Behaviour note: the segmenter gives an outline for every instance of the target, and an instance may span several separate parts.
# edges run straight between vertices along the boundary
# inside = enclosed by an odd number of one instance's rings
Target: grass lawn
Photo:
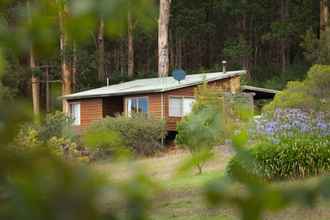
[[[205,165],[203,175],[197,175],[193,173],[182,176],[176,176],[176,170],[180,165],[190,154],[180,151],[152,158],[142,159],[129,163],[118,163],[114,165],[108,162],[97,163],[94,168],[108,176],[110,172],[116,174],[110,177],[120,179],[128,177],[134,170],[139,169],[151,176],[159,182],[162,187],[162,191],[155,196],[151,215],[153,220],[161,220],[166,219],[181,220],[185,219],[190,220],[196,220],[200,219],[207,220],[225,220],[238,219],[239,213],[236,212],[234,208],[230,207],[211,208],[206,206],[201,192],[205,183],[214,178],[223,176],[225,168],[232,154],[229,148],[221,147],[217,150],[216,157]],[[265,216],[265,219],[296,220],[323,220],[330,219],[330,202],[321,201],[315,208],[297,207],[291,207],[279,213],[270,213]]]

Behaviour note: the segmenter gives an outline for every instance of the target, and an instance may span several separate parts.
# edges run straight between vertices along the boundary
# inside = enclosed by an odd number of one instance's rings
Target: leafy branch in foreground
[[[240,163],[233,164],[231,168],[231,177],[227,176],[224,178],[214,180],[208,183],[205,189],[205,195],[209,203],[214,206],[229,204],[238,208],[241,215],[241,219],[246,220],[258,220],[262,219],[264,214],[269,211],[280,211],[292,204],[298,204],[311,207],[314,207],[319,197],[327,199],[330,199],[330,177],[319,177],[316,181],[309,183],[304,182],[298,183],[293,183],[289,185],[281,184],[275,184],[267,182],[252,172],[254,161],[253,157],[245,147],[247,143],[248,139],[247,133],[242,132],[233,138],[233,145],[237,152],[237,156]]]
[[[25,111],[18,111],[21,109],[28,109],[26,106],[17,102],[13,104],[7,103],[0,100],[0,106],[7,106],[0,109],[0,219],[27,220],[59,219],[88,220],[93,219],[97,220],[112,219],[148,219],[147,212],[150,202],[150,196],[154,187],[152,181],[147,177],[141,174],[137,175],[126,181],[114,182],[106,179],[82,164],[65,161],[62,157],[58,157],[52,153],[44,143],[40,143],[40,147],[36,147],[28,151],[17,151],[14,145],[14,139],[22,125],[31,119],[31,115]],[[116,200],[105,207],[102,205],[105,199],[105,195],[109,195]],[[18,105],[23,108],[17,108]]]

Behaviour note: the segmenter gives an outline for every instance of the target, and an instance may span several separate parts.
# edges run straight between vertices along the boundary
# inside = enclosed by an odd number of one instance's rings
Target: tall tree
[[[320,34],[322,34],[328,28],[329,24],[329,9],[328,0],[320,0]]]
[[[134,76],[134,38],[133,33],[134,27],[132,15],[130,10],[128,10],[128,77],[131,78]]]
[[[71,67],[72,75],[72,90],[75,92],[77,85],[77,59],[78,61],[77,56],[77,49],[76,44],[77,43],[73,42],[72,55],[72,63]]]
[[[37,115],[40,113],[40,81],[38,76],[37,76],[35,56],[33,48],[32,49],[31,47],[29,57],[30,55],[30,67],[32,71],[32,77],[31,81],[32,85],[32,92],[33,110],[34,114]]]
[[[29,58],[30,67],[32,71],[32,77],[31,81],[32,85],[32,93],[33,111],[36,116],[37,115],[40,113],[40,82],[36,72],[36,64],[35,55],[33,47],[33,44],[31,43]],[[32,22],[32,18],[30,6],[30,2],[28,0],[27,2],[27,9],[30,23]]]
[[[104,20],[101,18],[99,22],[98,28],[97,39],[97,56],[98,74],[98,80],[100,81],[104,81],[105,77],[105,54],[104,35]]]
[[[65,18],[68,14],[67,6],[63,2],[59,1],[60,2],[59,7],[59,18],[60,38],[60,47],[62,58],[61,62],[62,80],[62,95],[67,95],[72,93],[72,70],[69,65],[67,55],[68,57],[68,37],[65,28]],[[67,113],[68,111],[69,113],[69,107],[67,101],[66,102],[63,98],[63,112]]]
[[[169,26],[170,14],[171,0],[160,0],[160,9],[158,29],[158,72],[159,76],[167,76],[169,72]]]
[[[287,36],[281,36],[280,43],[281,62],[281,66],[282,72],[283,73],[286,71],[288,63],[288,51],[287,40]],[[283,28],[288,20],[289,14],[289,0],[281,0],[281,10],[280,14],[282,27]]]

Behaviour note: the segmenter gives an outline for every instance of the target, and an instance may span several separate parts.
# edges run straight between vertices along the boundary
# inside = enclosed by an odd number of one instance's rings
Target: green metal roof
[[[244,91],[251,91],[260,92],[267,93],[276,94],[281,91],[276,90],[263,88],[259,87],[244,85],[242,87],[241,85],[241,90]]]
[[[199,74],[187,75],[185,79],[179,82],[172,77],[156,78],[152,78],[135,80],[118,84],[112,85],[90,90],[80,92],[61,97],[68,100],[100,97],[116,96],[127,95],[142,94],[149,93],[156,93],[169,91],[187,87],[202,84],[204,81],[209,82],[229,78],[236,76],[241,75],[247,72],[242,70],[240,71],[219,72],[213,73],[205,73]]]

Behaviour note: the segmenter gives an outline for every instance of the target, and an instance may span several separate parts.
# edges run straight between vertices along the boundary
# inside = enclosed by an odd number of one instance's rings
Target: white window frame
[[[149,114],[150,103],[149,98],[148,96],[135,96],[133,97],[126,97],[125,99],[125,103],[126,115],[130,117],[132,114],[131,108],[129,106],[130,102],[131,104],[130,100],[136,99],[137,100],[142,99],[146,99],[147,101],[147,112],[144,112],[142,113]],[[139,101],[137,102],[138,104],[138,109],[139,107]]]
[[[195,103],[196,99],[196,97],[192,96],[169,96],[168,101],[168,116],[174,118],[181,118],[191,113],[192,108],[189,112],[185,112],[184,107],[184,100],[187,99],[193,99]],[[171,99],[179,99],[181,100],[180,113],[178,114],[173,114],[173,112],[171,104]]]
[[[79,102],[71,102],[69,105],[70,110],[69,113],[70,118],[72,118],[74,120],[73,123],[74,126],[80,126],[81,124],[81,103]],[[72,111],[74,107],[72,106],[78,106],[78,118],[75,118],[75,113],[77,112],[73,113],[73,111]]]

